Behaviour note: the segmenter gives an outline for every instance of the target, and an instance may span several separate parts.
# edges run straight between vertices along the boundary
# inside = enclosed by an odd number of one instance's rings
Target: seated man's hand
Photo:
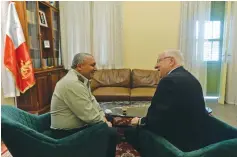
[[[131,120],[131,125],[134,126],[138,125],[138,123],[140,118],[136,117]]]
[[[112,127],[112,123],[108,121],[106,122],[108,126],[108,127]]]

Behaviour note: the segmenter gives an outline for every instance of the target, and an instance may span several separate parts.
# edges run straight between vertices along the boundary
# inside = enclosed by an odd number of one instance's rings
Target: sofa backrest
[[[94,74],[93,78],[91,81],[91,86],[92,90],[93,90],[99,87],[125,87],[130,88],[131,70],[129,69],[103,69],[101,70],[97,70]]]
[[[156,87],[160,79],[159,78],[159,72],[156,70],[149,70],[137,69],[133,69],[132,72],[132,88],[143,87]]]

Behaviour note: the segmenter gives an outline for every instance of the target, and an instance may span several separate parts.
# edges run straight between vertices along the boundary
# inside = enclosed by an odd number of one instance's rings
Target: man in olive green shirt
[[[110,128],[112,124],[106,120],[105,115],[95,98],[91,92],[89,80],[91,79],[93,75],[96,70],[96,63],[92,55],[85,53],[77,53],[74,57],[72,64],[72,69],[57,83],[52,97],[51,104],[51,129],[56,130],[71,130],[81,128],[87,125],[91,125],[95,124],[99,122],[106,122]]]

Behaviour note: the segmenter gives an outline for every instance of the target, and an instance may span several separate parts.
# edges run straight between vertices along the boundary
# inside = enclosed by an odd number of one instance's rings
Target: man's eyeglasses
[[[157,59],[157,63],[159,63],[164,60],[168,58],[173,58],[170,56],[168,56],[163,58]]]

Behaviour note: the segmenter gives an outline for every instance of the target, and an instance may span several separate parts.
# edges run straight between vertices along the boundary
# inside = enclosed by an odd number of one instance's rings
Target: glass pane
[[[212,44],[212,48],[211,61],[218,61],[219,59],[219,48],[220,44],[219,46],[219,41],[214,41]]]
[[[34,68],[39,68],[41,67],[40,52],[40,48],[38,34],[38,25],[37,18],[38,16],[36,10],[36,2],[32,1],[26,1],[26,14],[28,29],[28,44],[33,65]]]
[[[219,59],[219,48],[220,44],[219,46],[219,41],[212,41],[214,42],[210,41],[206,41],[204,44],[204,61],[218,61]]]
[[[207,41],[205,42],[204,43],[204,57],[203,55],[204,59],[203,57],[204,61],[209,61],[211,58],[212,46],[211,42]]]
[[[205,28],[204,39],[219,39],[220,37],[220,21],[206,21],[205,24]],[[198,36],[200,32],[199,33],[199,28],[200,26],[198,20],[196,23],[196,39],[198,39]]]
[[[205,33],[204,38],[207,39],[212,39],[212,22],[211,21],[207,21],[206,23],[205,21]]]
[[[219,39],[220,37],[220,21],[213,21],[213,26],[212,30],[213,34],[212,38],[215,39]]]
[[[219,39],[220,37],[220,21],[209,21],[205,23],[205,39]]]
[[[62,65],[62,61],[60,60],[62,60],[60,49],[60,41],[59,26],[59,13],[54,11],[52,12],[53,26],[53,40],[54,38],[53,43],[55,60],[54,62],[56,67],[57,66]]]

